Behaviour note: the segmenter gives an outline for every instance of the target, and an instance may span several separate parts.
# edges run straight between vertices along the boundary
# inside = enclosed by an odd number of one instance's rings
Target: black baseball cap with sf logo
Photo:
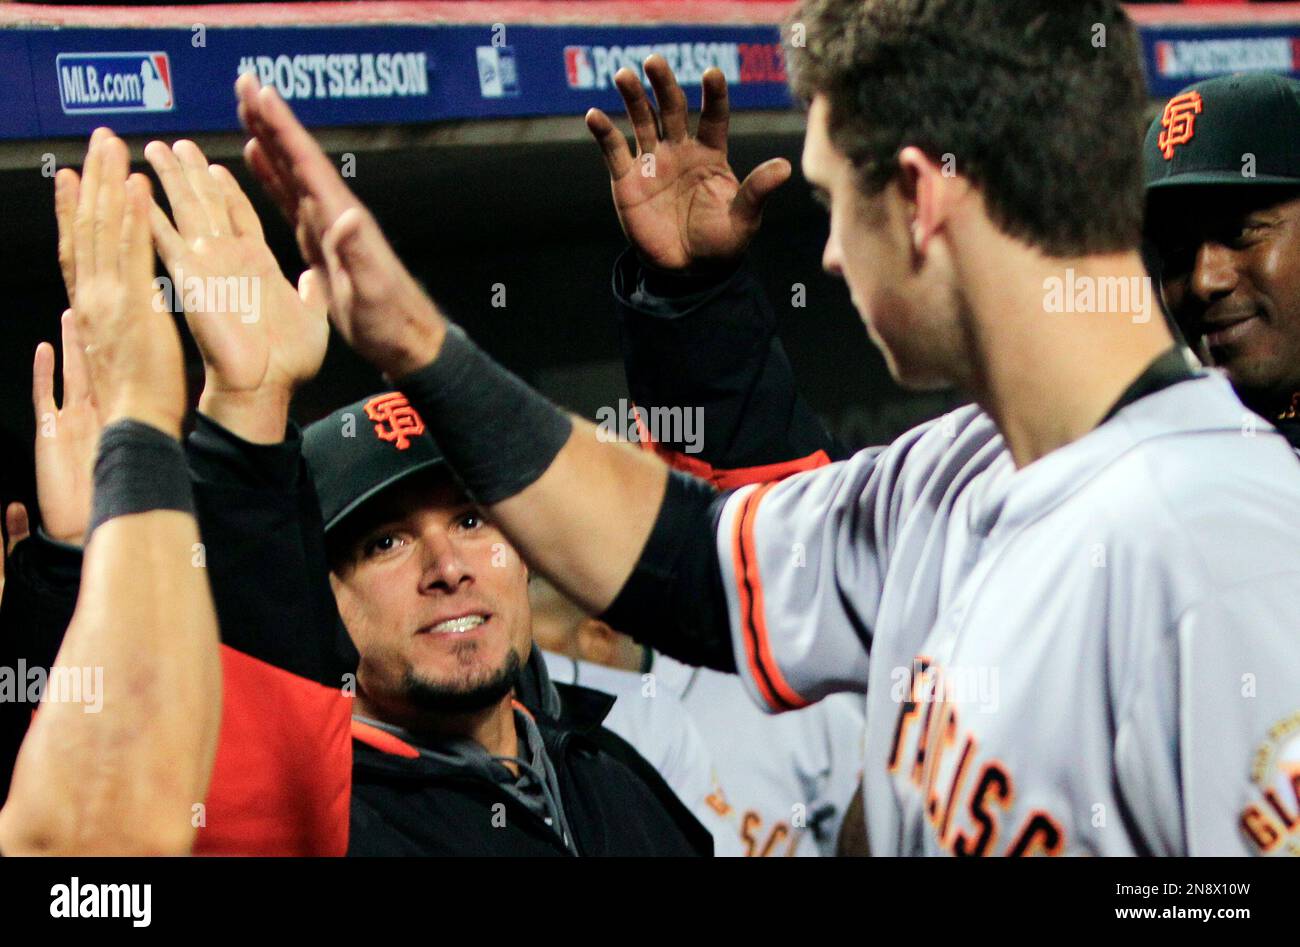
[[[1300,185],[1300,82],[1270,73],[1249,73],[1213,78],[1193,84],[1169,100],[1148,131],[1143,148],[1146,185],[1149,191],[1179,186],[1232,185]]]
[[[410,477],[445,463],[439,448],[426,432],[423,420],[400,391],[377,394],[341,408],[308,426],[303,433],[303,452],[320,502],[325,531],[330,531],[368,501]]]

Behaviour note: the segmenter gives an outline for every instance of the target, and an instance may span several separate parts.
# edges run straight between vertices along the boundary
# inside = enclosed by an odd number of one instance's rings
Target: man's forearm
[[[498,524],[525,558],[543,572],[559,589],[594,615],[601,613],[611,604],[636,566],[658,515],[668,477],[668,468],[660,459],[625,444],[601,442],[594,424],[575,419],[571,436],[545,473],[522,492],[488,508],[489,516]],[[502,432],[502,436],[526,436],[526,432]]]
[[[185,852],[193,841],[192,807],[203,801],[213,762],[220,719],[220,674],[217,625],[205,572],[191,563],[199,532],[192,513],[176,509],[155,509],[110,517],[95,529],[87,546],[78,604],[50,678],[46,698],[19,755],[9,798],[0,816],[0,847],[6,854],[35,853],[121,854]],[[179,448],[169,477],[186,477]],[[76,680],[79,690],[60,685]]]

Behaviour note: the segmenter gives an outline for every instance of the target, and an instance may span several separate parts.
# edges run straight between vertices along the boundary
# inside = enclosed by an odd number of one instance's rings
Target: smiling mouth
[[[419,634],[447,634],[458,635],[465,634],[484,624],[489,620],[490,616],[482,614],[473,614],[454,618],[448,619],[433,625],[420,629]]]
[[[1214,326],[1204,326],[1203,331],[1203,337],[1206,343],[1211,349],[1224,347],[1237,341],[1252,330],[1257,325],[1259,318],[1256,314],[1226,325]]]

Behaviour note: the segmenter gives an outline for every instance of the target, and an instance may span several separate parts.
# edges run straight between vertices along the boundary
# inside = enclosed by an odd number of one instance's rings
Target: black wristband
[[[94,472],[94,491],[88,536],[101,524],[116,517],[156,510],[174,510],[194,515],[195,509],[185,453],[178,440],[143,422],[126,419],[107,426],[101,434]]]
[[[471,499],[482,505],[492,505],[515,495],[540,478],[566,443],[573,429],[570,416],[482,352],[456,324],[449,324],[440,353],[430,365],[394,382],[421,415],[426,426]]]

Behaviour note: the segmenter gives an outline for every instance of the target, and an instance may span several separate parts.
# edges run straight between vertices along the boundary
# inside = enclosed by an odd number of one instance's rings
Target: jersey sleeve
[[[627,250],[615,265],[614,286],[629,391],[639,411],[698,409],[702,423],[688,440],[686,427],[655,440],[642,428],[640,443],[680,470],[702,478],[720,490],[778,478],[850,456],[848,452],[828,431],[796,389],[790,363],[776,333],[776,316],[763,290],[746,265],[733,265],[709,274],[688,276],[662,272],[640,265],[634,252]]]
[[[772,483],[741,488],[727,498],[716,523],[716,542],[736,666],[752,698],[771,713],[801,708],[837,691],[865,691],[869,650],[887,562],[891,515],[890,491],[893,480],[882,461],[890,451],[863,451],[851,460]]]
[[[1154,855],[1300,855],[1300,637],[1295,620],[1294,590],[1297,577],[1268,576],[1221,591],[1186,610],[1163,640],[1118,729],[1116,747],[1121,787],[1146,848]]]

